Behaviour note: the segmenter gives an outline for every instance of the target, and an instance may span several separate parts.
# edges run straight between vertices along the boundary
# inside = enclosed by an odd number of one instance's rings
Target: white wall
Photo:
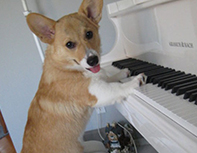
[[[27,112],[31,101],[33,98],[37,88],[42,71],[42,63],[40,59],[39,55],[32,36],[26,24],[25,18],[23,15],[23,9],[20,0],[0,0],[0,22],[1,20],[0,29],[0,97],[0,108],[3,114],[10,133],[17,151],[19,153],[22,145],[22,139],[27,116]],[[28,5],[30,10],[41,13],[51,18],[57,19],[66,14],[71,13],[77,11],[80,4],[82,0],[27,0]],[[101,26],[100,31],[102,42],[102,47],[104,54],[110,51],[112,47],[115,40],[115,32],[111,22],[108,20],[107,15],[106,9],[104,6],[103,18],[100,24]],[[122,119],[122,117],[113,106],[107,108],[107,113],[102,116],[102,126],[105,126],[106,122],[118,121]],[[90,121],[87,127],[87,130],[95,129],[97,126],[96,113],[94,112]],[[104,0],[106,4],[116,0]]]

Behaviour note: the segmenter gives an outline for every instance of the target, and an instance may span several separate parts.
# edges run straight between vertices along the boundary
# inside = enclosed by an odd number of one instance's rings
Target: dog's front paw
[[[147,76],[143,73],[142,73],[138,75],[133,79],[137,79],[139,82],[139,86],[141,86],[145,84],[147,79]]]
[[[146,83],[146,80],[147,78],[143,73],[138,75],[134,77],[132,77],[132,79],[130,81],[126,82],[123,83],[122,86],[127,96],[128,95],[130,94],[133,93],[133,89],[138,87]]]
[[[129,77],[131,73],[130,73],[129,69],[125,68],[127,69],[124,69],[120,70],[120,72],[111,77],[110,77],[108,81],[110,82],[114,82],[119,81],[121,82],[121,80],[125,80],[124,79]]]
[[[131,76],[131,73],[129,69],[127,68],[123,69],[119,72],[119,75],[120,79],[123,79]]]
[[[131,78],[133,79],[129,80],[131,81],[125,82],[121,85],[123,90],[125,94],[124,96],[126,97],[134,92],[134,88],[136,88],[146,83],[146,80],[147,78],[143,73],[138,75],[134,77]]]
[[[146,83],[147,76],[144,75],[144,73],[142,73],[138,75],[131,80],[132,87],[135,88],[141,86]]]
[[[138,83],[138,86],[141,86],[145,84],[147,79],[147,76],[143,73],[142,73],[138,75],[134,78],[133,82],[135,79]]]

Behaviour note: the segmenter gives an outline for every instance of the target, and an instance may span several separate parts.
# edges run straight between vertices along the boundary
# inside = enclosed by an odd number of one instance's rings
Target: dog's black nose
[[[97,56],[90,56],[89,58],[88,56],[87,63],[91,66],[96,66],[98,64],[99,60]]]

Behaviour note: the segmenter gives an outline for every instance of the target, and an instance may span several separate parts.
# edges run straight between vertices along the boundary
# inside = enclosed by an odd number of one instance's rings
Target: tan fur
[[[56,22],[41,15],[33,13],[27,16],[27,22],[31,30],[44,42],[48,43],[49,45],[46,51],[45,59],[43,68],[43,72],[38,89],[29,109],[27,123],[25,129],[23,141],[23,145],[21,153],[83,153],[83,148],[79,142],[78,139],[80,135],[83,131],[90,116],[90,109],[97,101],[96,97],[90,94],[88,90],[88,87],[90,83],[90,78],[88,78],[83,75],[83,71],[80,71],[73,69],[82,59],[85,56],[87,47],[93,49],[99,53],[100,49],[100,41],[98,31],[98,23],[101,18],[102,0],[88,0],[84,0],[79,10],[79,13],[75,13],[70,15],[65,16]],[[98,1],[100,1],[95,11],[93,10],[94,15],[87,19],[87,15],[84,10],[91,5],[95,5]],[[93,31],[94,37],[90,40],[85,40],[84,33],[89,30]],[[65,45],[68,41],[72,41],[76,42],[77,46],[76,48],[69,50]],[[95,1],[96,3],[91,3]]]

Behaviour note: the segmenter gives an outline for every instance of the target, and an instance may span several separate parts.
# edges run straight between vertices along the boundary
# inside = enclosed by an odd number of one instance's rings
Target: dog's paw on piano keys
[[[138,87],[144,85],[146,82],[147,77],[146,77],[144,73],[142,73],[134,77],[131,81],[131,82],[136,83],[136,87]]]
[[[107,79],[108,82],[115,82],[120,81],[120,83],[122,79],[123,80],[131,76],[131,73],[129,69],[127,68],[120,70],[118,73],[108,78]],[[127,82],[126,80],[125,82]]]
[[[141,86],[146,83],[146,79],[147,77],[142,73],[138,75],[137,76],[128,78],[126,82],[124,78],[124,81],[122,81],[123,84],[122,85],[127,96],[128,95],[132,93],[133,93],[133,89]]]
[[[123,81],[122,88],[123,89],[125,94],[124,96],[126,97],[134,92],[134,88],[140,87],[141,86],[146,83],[146,79],[147,77],[142,73],[138,75],[137,76],[128,78],[127,81]]]
[[[140,86],[144,85],[145,83],[146,85],[147,77],[143,72],[141,75],[140,73],[141,78],[140,79]]]
[[[131,73],[129,69],[127,68],[120,70],[119,74],[118,72],[119,80],[130,77],[131,75]]]
[[[144,73],[142,73],[136,76],[130,77],[128,75],[128,78],[124,78],[119,81],[122,83],[130,82],[136,84],[135,87],[137,86],[138,87],[146,83],[147,77]]]

